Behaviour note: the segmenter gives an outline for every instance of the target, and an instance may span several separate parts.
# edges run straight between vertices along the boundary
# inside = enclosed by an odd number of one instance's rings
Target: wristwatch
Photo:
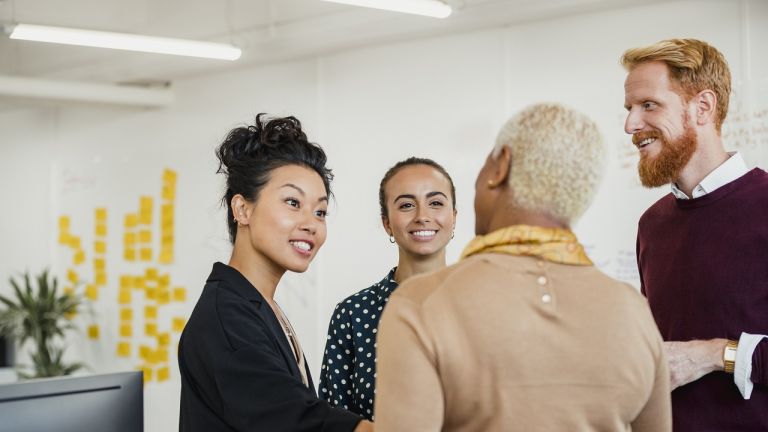
[[[728,340],[725,348],[723,354],[724,370],[726,373],[733,374],[734,372],[738,342],[733,340]]]

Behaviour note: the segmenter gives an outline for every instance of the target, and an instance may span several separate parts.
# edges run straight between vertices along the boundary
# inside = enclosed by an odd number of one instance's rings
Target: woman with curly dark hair
[[[317,397],[300,343],[289,321],[273,298],[278,284],[285,271],[304,272],[326,239],[326,217],[332,173],[326,166],[326,155],[320,147],[308,141],[299,121],[293,117],[267,119],[259,113],[253,126],[233,128],[216,152],[220,163],[218,172],[227,176],[227,186],[223,201],[227,208],[227,220],[233,251],[228,264],[216,263],[179,341],[179,365],[182,378],[180,418],[180,431],[372,431],[372,424],[347,411],[332,407]]]

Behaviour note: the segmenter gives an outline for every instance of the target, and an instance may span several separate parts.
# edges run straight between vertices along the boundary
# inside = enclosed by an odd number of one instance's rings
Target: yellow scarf
[[[551,262],[563,264],[588,266],[593,264],[572,231],[566,229],[552,228],[547,228],[525,225],[515,225],[497,230],[483,236],[477,236],[467,245],[462,254],[462,259],[480,253],[501,253],[515,255],[535,256]]]

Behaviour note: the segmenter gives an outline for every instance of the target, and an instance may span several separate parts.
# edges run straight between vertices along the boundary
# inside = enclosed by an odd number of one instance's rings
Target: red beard
[[[638,171],[641,182],[644,186],[649,188],[662,186],[677,181],[682,170],[690,160],[697,147],[697,138],[695,129],[689,124],[688,115],[684,116],[684,130],[681,136],[672,140],[668,140],[657,130],[641,132],[633,135],[633,143],[636,145],[643,140],[649,138],[657,138],[660,142],[662,150],[653,158],[643,154],[638,164]]]

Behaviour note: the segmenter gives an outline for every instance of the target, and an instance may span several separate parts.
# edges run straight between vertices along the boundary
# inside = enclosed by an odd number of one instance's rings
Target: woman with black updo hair
[[[288,319],[274,300],[277,285],[285,271],[304,272],[326,239],[326,217],[332,173],[326,166],[326,155],[320,147],[308,141],[299,121],[293,117],[267,119],[259,113],[253,126],[233,128],[216,152],[220,162],[218,172],[227,175],[227,186],[223,201],[227,208],[227,219],[233,251],[228,264],[215,263],[201,295],[181,336],[178,357],[182,380],[180,416],[180,431],[335,431],[354,432],[373,431],[372,424],[347,411],[332,407],[317,397],[300,343]]]

